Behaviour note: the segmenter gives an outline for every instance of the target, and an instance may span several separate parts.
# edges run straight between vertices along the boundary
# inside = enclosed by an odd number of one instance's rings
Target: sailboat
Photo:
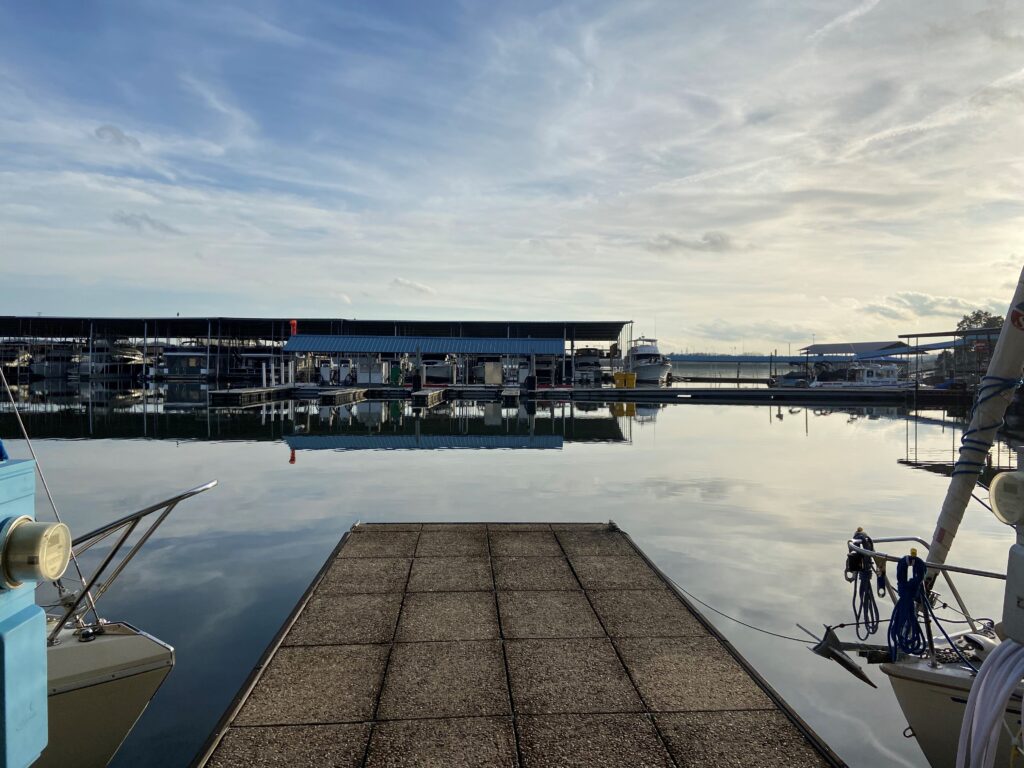
[[[1006,573],[948,564],[946,560],[967,506],[973,497],[987,456],[1024,371],[1024,276],[1022,272],[987,372],[980,385],[968,428],[964,431],[958,459],[931,540],[913,535],[872,539],[860,528],[847,543],[846,577],[854,584],[858,628],[863,639],[881,626],[873,589],[894,602],[886,643],[843,642],[829,626],[812,651],[836,662],[873,686],[849,651],[878,664],[887,676],[913,734],[932,768],[1010,764],[1013,751],[1024,753],[1019,738],[1015,742],[1011,735],[1020,733],[1024,666],[1006,666],[1002,660],[1022,650],[1024,639],[1024,611],[1024,546],[1018,545],[1022,565],[1016,578],[1011,570],[1002,622],[979,619],[964,602],[954,579],[966,577],[1008,580]],[[1018,543],[1024,538],[1024,470],[997,475],[990,487],[989,502],[998,519],[1009,524],[1019,522]],[[937,615],[940,588],[948,593],[958,615],[955,623]],[[993,700],[994,686],[978,682],[986,676],[1004,674],[1008,668],[1010,677],[1001,681],[1000,696]],[[909,554],[893,554],[883,550],[898,545],[911,547]],[[983,711],[987,717],[985,729],[978,725],[976,714]],[[896,563],[895,574],[887,566]]]

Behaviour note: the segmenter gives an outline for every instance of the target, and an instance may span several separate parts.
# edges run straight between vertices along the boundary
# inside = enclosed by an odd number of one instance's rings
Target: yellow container
[[[626,388],[625,379],[626,375],[625,372],[617,371],[613,374],[615,388]]]
[[[637,374],[634,372],[623,372],[624,382],[624,388],[632,389],[636,387],[637,378]]]

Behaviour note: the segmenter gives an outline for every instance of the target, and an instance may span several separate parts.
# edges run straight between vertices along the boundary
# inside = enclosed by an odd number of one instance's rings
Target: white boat
[[[139,350],[127,345],[116,345],[104,339],[92,341],[91,348],[80,355],[77,371],[71,371],[81,379],[103,377],[126,378],[142,375],[144,367],[143,353]]]
[[[30,367],[31,372],[34,377],[51,379],[56,378],[62,379],[67,378],[71,370],[79,365],[79,354],[77,350],[71,347],[54,347],[43,352],[33,355]]]
[[[32,764],[35,768],[102,767],[108,764],[174,665],[174,648],[124,622],[107,622],[98,611],[98,602],[178,503],[216,486],[216,480],[110,522],[73,540],[67,526],[62,524],[6,378],[0,372],[0,382],[12,404],[18,426],[35,463],[10,461],[0,449],[0,506],[16,516],[5,519],[1,533],[4,587],[6,612],[23,600],[17,591],[35,588],[34,605],[32,592],[23,593],[27,603],[17,615],[33,613],[41,620],[27,619],[6,628],[5,642],[15,639],[5,655],[6,664],[23,663],[30,678],[35,672],[45,644],[46,686],[46,721],[38,717],[43,690],[21,682],[10,689],[17,692],[18,719],[4,723],[5,738],[20,731],[17,760],[28,746],[43,752]],[[39,475],[58,522],[51,524],[38,523],[29,515],[17,516],[18,505],[34,507],[35,472]],[[16,546],[13,532],[23,525],[31,532]],[[91,559],[97,564],[92,574],[85,577],[81,562]],[[43,747],[42,722],[46,723],[46,739]]]
[[[894,603],[887,645],[840,641],[830,628],[813,651],[835,661],[866,682],[870,682],[848,651],[855,651],[885,672],[912,732],[932,768],[951,768],[958,765],[958,749],[971,750],[970,766],[1009,765],[1024,753],[1019,741],[1014,748],[1010,737],[1020,732],[1024,674],[1024,566],[1024,470],[997,474],[989,487],[991,508],[999,520],[1015,527],[1018,543],[1011,548],[1009,572],[1002,573],[946,564],[946,557],[969,501],[976,497],[974,488],[1024,368],[1024,272],[979,392],[931,541],[914,536],[869,539],[860,529],[848,543],[847,580],[854,583],[855,609],[861,628],[877,632],[879,612],[873,608],[875,579],[886,572],[886,563],[898,563],[896,575],[889,570],[885,590]],[[1006,580],[1006,594],[1000,623],[974,618],[954,582],[954,575]],[[898,556],[882,550],[895,545],[914,545],[909,555]],[[956,605],[954,618],[934,607],[943,601]],[[949,598],[932,598],[941,589]],[[983,615],[1000,615],[990,610]]]
[[[829,374],[820,374],[810,383],[810,387],[828,389],[861,388],[884,389],[900,389],[913,388],[918,385],[915,381],[901,377],[900,367],[893,363],[856,363]]]
[[[66,574],[59,584],[64,591],[55,603],[47,607],[47,671],[49,743],[32,768],[65,768],[69,766],[107,766],[170,672],[175,660],[173,647],[125,622],[108,622],[96,611],[96,604],[171,511],[180,502],[216,486],[213,481],[121,518],[75,539],[72,546],[77,560],[100,541],[114,541],[96,571],[73,589],[68,586],[75,579]],[[137,537],[126,553],[118,557],[133,530]]]
[[[626,371],[635,373],[639,382],[660,384],[665,382],[672,370],[672,366],[668,358],[661,354],[655,338],[640,337],[634,341],[628,350],[624,362]]]
[[[456,363],[453,359],[446,357],[445,359],[437,360],[424,360],[422,366],[424,381],[432,383],[454,383],[456,374]]]

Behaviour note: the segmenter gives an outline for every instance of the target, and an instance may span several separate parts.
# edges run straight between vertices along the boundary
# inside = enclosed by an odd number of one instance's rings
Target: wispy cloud
[[[862,0],[861,3],[852,9],[836,17],[824,25],[813,32],[808,39],[813,42],[817,42],[835,29],[849,25],[861,17],[869,13],[879,4],[880,0]]]
[[[956,297],[935,295],[914,291],[904,291],[885,297],[884,301],[868,303],[862,308],[866,312],[890,319],[901,320],[934,317],[940,318],[959,317],[979,309],[998,310],[999,302],[988,298],[974,301]]]
[[[720,253],[732,250],[734,246],[732,239],[725,232],[706,232],[698,239],[689,239],[666,233],[659,234],[650,240],[648,246],[652,251],[661,252],[691,251]]]
[[[425,295],[436,295],[436,290],[430,286],[425,284],[400,277],[396,277],[391,281],[391,285],[396,288],[406,290]]]
[[[140,149],[141,145],[138,139],[125,133],[119,128],[113,125],[105,124],[96,128],[94,132],[96,138],[105,143],[127,148]]]
[[[119,209],[111,215],[111,221],[140,233],[150,232],[165,235],[181,235],[182,231],[168,224],[145,213],[130,213]]]

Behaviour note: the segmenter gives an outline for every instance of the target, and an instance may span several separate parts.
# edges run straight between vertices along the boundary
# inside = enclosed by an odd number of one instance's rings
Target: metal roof
[[[800,350],[809,355],[851,355],[856,359],[868,359],[899,354],[908,354],[912,352],[911,347],[902,341],[881,341],[877,342],[853,342],[818,344],[813,344]]]
[[[291,435],[284,438],[290,448],[298,450],[347,450],[472,449],[560,449],[563,445],[563,437],[558,435],[353,435]]]
[[[284,351],[290,353],[356,354],[458,354],[498,355],[562,355],[566,349],[563,338],[482,338],[403,336],[348,336],[300,334],[290,338],[284,346]]]
[[[299,333],[351,335],[505,338],[562,338],[578,342],[612,342],[618,340],[628,320],[572,321],[446,321],[424,320],[362,320],[338,318],[266,317],[90,317],[48,316],[0,316],[0,337],[88,338],[91,330],[95,336],[119,338],[141,337],[145,331],[152,338],[205,338],[208,333],[215,337],[273,340],[282,340],[288,338],[291,319],[296,319]]]

